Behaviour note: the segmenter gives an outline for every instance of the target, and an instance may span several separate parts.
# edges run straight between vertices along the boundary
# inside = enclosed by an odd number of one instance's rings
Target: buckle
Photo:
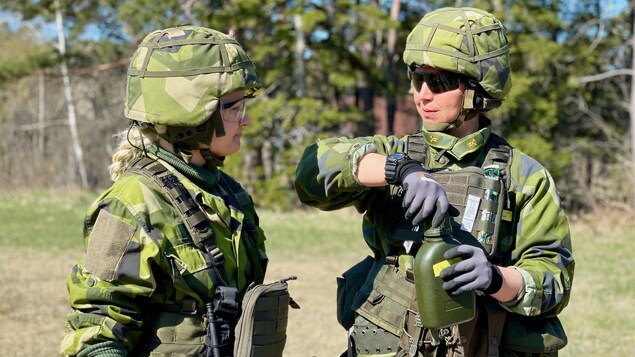
[[[189,316],[193,316],[198,315],[197,304],[195,299],[189,298],[185,298],[182,303],[181,310],[181,314]]]

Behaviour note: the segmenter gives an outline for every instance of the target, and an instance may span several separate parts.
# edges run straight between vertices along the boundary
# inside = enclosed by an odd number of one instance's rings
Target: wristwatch
[[[406,153],[401,152],[397,152],[388,156],[386,161],[384,170],[385,172],[385,178],[388,184],[396,184],[397,175],[397,171],[400,165],[406,161],[410,160]]]

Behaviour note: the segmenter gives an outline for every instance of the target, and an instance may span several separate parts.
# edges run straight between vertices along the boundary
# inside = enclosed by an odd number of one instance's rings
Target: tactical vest
[[[419,320],[412,269],[413,255],[389,256],[384,261],[376,262],[366,260],[364,265],[358,265],[345,273],[343,277],[356,275],[370,271],[362,287],[354,287],[360,291],[350,306],[359,316],[355,324],[349,318],[345,327],[352,327],[350,334],[355,353],[362,355],[382,354],[398,352],[396,356],[420,356],[419,351],[431,356],[459,356],[486,355],[497,356],[505,315],[496,302],[489,304],[480,304],[475,319],[467,323],[436,331],[424,330]],[[446,190],[450,204],[459,211],[459,215],[453,218],[453,236],[463,243],[483,246],[490,255],[493,262],[499,260],[499,244],[501,238],[505,238],[504,251],[511,245],[513,204],[508,195],[511,179],[508,171],[512,158],[512,148],[503,140],[494,134],[490,135],[485,148],[486,153],[482,165],[455,170],[431,169],[433,158],[429,157],[429,147],[421,134],[409,136],[407,151],[409,157],[419,161]],[[488,326],[486,336],[474,336],[478,324]],[[407,241],[417,234],[406,234],[403,245],[412,244]],[[489,341],[488,346],[478,345],[478,339]],[[346,290],[349,283],[343,280],[339,282]],[[416,254],[416,247],[409,253]],[[475,351],[477,347],[485,350]]]
[[[508,191],[511,184],[511,176],[508,171],[512,160],[512,148],[508,143],[498,136],[492,133],[485,144],[485,157],[481,166],[473,166],[453,171],[431,168],[433,158],[429,157],[429,149],[422,134],[416,134],[409,137],[407,153],[411,158],[421,162],[424,167],[429,170],[436,181],[443,186],[447,194],[449,203],[459,211],[459,215],[454,217],[453,234],[458,240],[464,243],[480,243],[491,256],[495,255],[499,246],[499,239],[510,236],[512,232],[511,222],[513,221],[512,213],[514,207]],[[507,250],[509,242],[507,240],[503,250]],[[500,256],[496,256],[494,260],[500,260]]]
[[[236,309],[236,318],[227,327],[231,336],[229,340],[230,346],[221,350],[214,343],[214,337],[210,337],[211,323],[216,318],[210,314],[210,308],[206,309],[198,306],[195,299],[186,298],[180,306],[172,305],[151,306],[144,322],[144,331],[137,345],[131,355],[140,356],[175,357],[232,357],[235,348],[245,351],[252,350],[251,357],[280,357],[285,346],[288,307],[300,308],[289,296],[286,280],[270,284],[253,284],[249,287],[242,306],[231,306],[226,308]],[[158,161],[143,157],[131,162],[127,171],[136,173],[149,178],[163,191],[180,213],[186,228],[193,242],[204,254],[213,267],[210,271],[210,278],[217,289],[215,301],[218,296],[218,287],[227,287],[228,281],[223,266],[224,259],[223,254],[215,242],[214,231],[211,222],[177,177]],[[233,299],[239,304],[238,299]],[[238,340],[235,344],[234,337]]]

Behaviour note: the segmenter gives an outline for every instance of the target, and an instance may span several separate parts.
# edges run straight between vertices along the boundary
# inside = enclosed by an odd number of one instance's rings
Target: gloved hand
[[[425,218],[432,216],[432,227],[439,226],[447,214],[450,206],[446,193],[442,186],[429,176],[417,161],[412,160],[401,167],[398,172],[397,179],[401,184],[404,189],[405,193],[403,197],[403,206],[405,210],[405,218],[408,219],[412,218],[412,224],[416,226],[421,224]]]
[[[483,249],[479,247],[475,247],[470,245],[463,244],[450,249],[443,254],[446,259],[451,259],[459,257],[464,259],[442,270],[439,277],[444,281],[443,289],[449,293],[455,295],[470,291],[480,290],[489,295],[493,294],[499,291],[503,282],[502,275],[499,268],[489,262]]]

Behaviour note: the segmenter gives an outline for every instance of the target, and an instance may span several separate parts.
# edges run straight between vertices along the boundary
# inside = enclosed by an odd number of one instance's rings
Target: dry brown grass
[[[73,261],[80,257],[78,252],[44,251],[27,248],[16,248],[10,250],[6,249],[0,250],[0,261],[3,267],[0,271],[0,346],[2,346],[2,356],[10,357],[51,356],[57,355],[58,347],[64,332],[64,316],[69,310],[66,297],[65,280]]]
[[[58,355],[59,344],[64,333],[64,317],[69,310],[66,296],[65,279],[73,263],[80,256],[79,252],[59,252],[53,253],[20,248],[12,251],[0,251],[0,259],[4,266],[0,273],[0,345],[2,349],[1,355],[7,357],[25,357],[54,356]],[[299,276],[298,280],[290,282],[291,295],[302,308],[298,310],[291,310],[289,320],[289,333],[285,356],[331,357],[339,355],[346,347],[346,332],[335,320],[335,277],[356,261],[353,253],[349,259],[340,259],[336,262],[317,257],[315,261],[306,260],[302,265],[295,262],[277,261],[273,256],[269,271],[270,280],[277,280],[293,274]],[[24,262],[24,257],[29,257],[29,262]]]

